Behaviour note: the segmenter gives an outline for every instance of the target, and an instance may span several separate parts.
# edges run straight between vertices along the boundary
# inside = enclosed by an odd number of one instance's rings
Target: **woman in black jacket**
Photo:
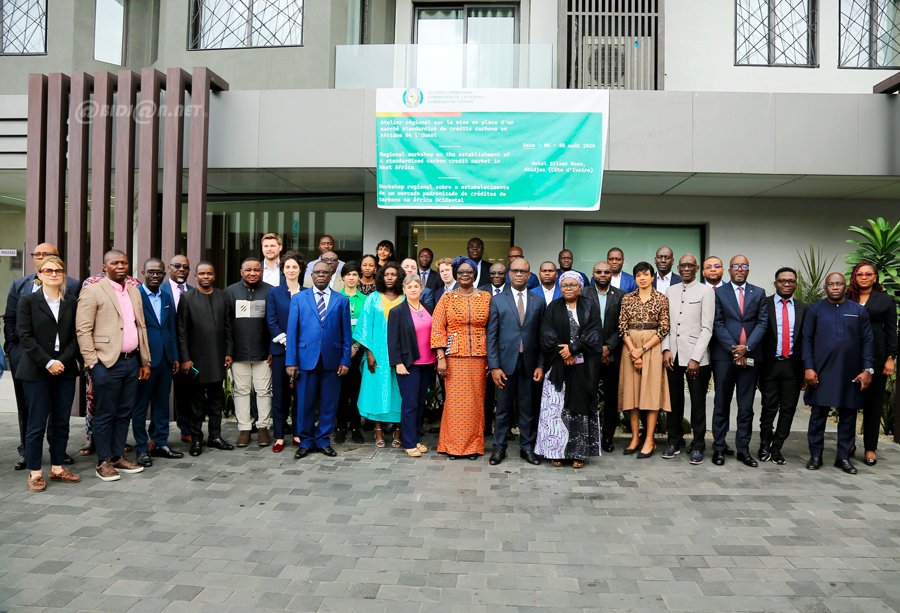
[[[423,431],[424,411],[428,387],[434,380],[435,353],[430,342],[432,319],[431,314],[420,300],[423,289],[421,279],[417,274],[404,277],[403,286],[406,301],[391,310],[388,317],[388,352],[391,366],[395,367],[401,398],[401,441],[408,457],[419,457],[429,449],[420,442]]]
[[[23,383],[29,418],[25,444],[26,465],[29,470],[28,489],[36,492],[43,491],[46,487],[41,465],[44,438],[46,432],[49,443],[51,462],[50,479],[64,483],[75,483],[81,480],[79,476],[66,470],[62,465],[69,436],[69,418],[75,391],[75,379],[78,375],[80,355],[75,335],[76,300],[70,295],[66,295],[64,263],[57,256],[48,256],[40,263],[34,291],[20,299],[17,312],[17,331],[24,353],[15,374]]]
[[[892,297],[883,291],[876,266],[869,261],[861,261],[853,268],[846,297],[864,306],[870,318],[874,343],[874,373],[870,384],[864,393],[863,424],[863,437],[865,450],[864,463],[869,466],[874,466],[877,461],[877,446],[881,423],[887,378],[895,372],[895,364],[897,353],[898,320],[896,303]],[[855,449],[855,444],[851,449],[851,456]]]

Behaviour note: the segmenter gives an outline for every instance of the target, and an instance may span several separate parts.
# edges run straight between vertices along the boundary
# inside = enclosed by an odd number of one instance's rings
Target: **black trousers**
[[[496,405],[496,427],[494,431],[494,448],[506,449],[509,433],[513,424],[517,424],[520,431],[520,448],[524,451],[534,451],[538,418],[538,413],[534,409],[533,399],[536,392],[535,388],[537,384],[533,380],[534,371],[525,368],[523,355],[519,354],[515,370],[512,374],[507,377],[504,388],[496,390],[497,400]],[[518,418],[516,421],[516,408],[518,408]]]
[[[223,380],[209,383],[194,383],[193,390],[191,428],[192,442],[203,441],[202,425],[205,417],[208,417],[208,438],[213,439],[221,436],[222,413],[225,401],[223,385]]]
[[[115,364],[108,368],[98,361],[91,370],[94,394],[94,406],[93,441],[96,448],[98,465],[104,461],[117,459],[123,455],[128,431],[133,415],[133,408],[137,398],[138,376],[141,363],[136,351],[130,358],[119,358]]]
[[[775,361],[760,377],[762,392],[762,403],[760,421],[760,445],[769,448],[774,451],[780,451],[788,438],[802,386],[802,372],[797,370],[791,359]],[[774,425],[777,416],[777,427]]]
[[[878,367],[873,377],[870,385],[864,393],[863,422],[863,437],[865,451],[877,451],[878,438],[881,430],[881,422],[887,377]]]
[[[684,384],[686,379],[691,406],[690,421],[692,433],[691,451],[705,451],[706,419],[706,396],[708,387],[710,366],[701,366],[697,375],[692,379],[686,377],[687,367],[680,364],[680,356],[676,356],[676,360],[673,369],[667,373],[671,404],[671,411],[667,417],[669,444],[682,445],[684,436],[683,425],[685,406]]]
[[[753,406],[757,375],[757,367],[738,367],[730,360],[715,360],[712,366],[715,379],[714,408],[712,425],[715,451],[724,451],[730,421],[731,403],[736,391],[738,409],[737,420],[737,430],[735,436],[735,444],[738,452],[748,454],[752,434]]]
[[[191,422],[193,411],[192,407],[193,403],[194,385],[191,375],[181,373],[180,369],[173,376],[174,404],[174,412],[176,424],[182,436],[189,436],[191,433]]]
[[[824,450],[824,437],[827,419],[830,412],[830,407],[814,405],[812,409],[807,432],[810,456],[821,458]],[[837,408],[838,416],[837,443],[836,459],[849,459],[849,449],[855,437],[857,409]]]
[[[25,381],[21,382],[25,390],[29,408],[29,420],[25,451],[27,469],[36,471],[41,469],[43,441],[46,433],[49,442],[51,465],[62,465],[69,434],[69,419],[75,392],[75,379],[56,376],[40,381]]]
[[[605,445],[612,441],[619,423],[618,389],[619,383],[619,361],[611,361],[606,365],[601,364],[599,368],[601,397],[603,401],[601,439]]]
[[[335,430],[339,431],[356,430],[360,428],[360,416],[358,408],[358,400],[361,384],[361,361],[365,353],[365,349],[361,347],[351,359],[349,371],[341,380],[341,389],[338,404]]]

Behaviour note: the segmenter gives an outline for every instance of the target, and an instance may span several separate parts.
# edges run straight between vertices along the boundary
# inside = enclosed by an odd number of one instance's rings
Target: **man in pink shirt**
[[[119,472],[138,473],[144,468],[125,457],[124,448],[136,394],[138,380],[148,379],[150,372],[150,356],[141,296],[137,289],[126,284],[129,262],[126,253],[112,249],[104,255],[105,279],[84,287],[79,297],[76,318],[76,335],[86,368],[90,370],[94,394],[93,442],[97,452],[97,476],[104,481],[114,481],[120,478]]]

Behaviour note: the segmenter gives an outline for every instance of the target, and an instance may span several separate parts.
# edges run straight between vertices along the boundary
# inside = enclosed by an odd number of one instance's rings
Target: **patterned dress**
[[[663,363],[661,343],[656,345],[643,355],[643,364],[640,370],[635,369],[623,340],[623,352],[620,366],[619,389],[619,411],[634,409],[657,411],[661,409],[667,412],[671,410],[668,380]],[[654,289],[646,302],[642,302],[637,290],[623,296],[620,310],[619,331],[622,338],[630,337],[635,348],[645,346],[655,335],[662,339],[668,336],[670,327],[668,298]],[[657,328],[645,329],[634,329],[632,325],[649,324],[657,324]]]
[[[366,359],[361,360],[361,384],[357,406],[362,417],[376,422],[399,423],[401,418],[401,398],[394,369],[390,365],[387,344],[387,317],[390,309],[404,302],[406,297],[401,294],[395,300],[388,300],[380,292],[374,292],[367,297],[353,333],[353,339],[373,353],[376,361],[375,373],[370,373]]]
[[[486,348],[486,328],[491,300],[489,292],[477,291],[470,295],[464,295],[455,290],[443,294],[434,311],[431,338],[431,347],[446,349],[447,373],[444,378],[445,398],[437,452],[456,456],[484,454],[484,403],[487,367]]]

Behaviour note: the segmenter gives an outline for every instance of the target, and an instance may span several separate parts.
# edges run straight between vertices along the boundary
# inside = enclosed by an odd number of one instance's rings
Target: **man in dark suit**
[[[517,245],[514,245],[508,248],[506,262],[507,266],[509,266],[513,260],[517,259],[524,258],[524,253],[523,248]],[[531,272],[528,279],[527,288],[531,290],[539,286],[540,282],[537,276],[534,272]],[[510,283],[510,278],[508,273],[507,276],[507,283]]]
[[[333,457],[337,455],[330,443],[330,437],[334,429],[340,386],[339,377],[346,375],[350,367],[352,338],[349,299],[329,287],[333,271],[325,262],[318,262],[312,270],[313,288],[309,291],[299,292],[292,297],[286,339],[286,371],[291,378],[298,377],[298,413],[300,445],[295,455],[296,460],[306,457],[311,450],[318,449],[326,456]],[[316,399],[320,404],[316,412]]]
[[[557,271],[555,263],[548,261],[544,261],[539,267],[539,276],[540,284],[536,287],[530,290],[535,295],[545,302],[545,306],[550,304],[554,300],[562,296],[559,288]]]
[[[655,261],[657,270],[652,283],[653,288],[664,294],[670,286],[682,282],[682,277],[672,271],[674,263],[674,255],[672,249],[667,246],[662,246],[657,249],[655,256]]]
[[[467,243],[467,256],[477,264],[476,273],[476,277],[474,283],[475,287],[479,287],[489,281],[490,262],[483,260],[484,248],[484,243],[482,239],[477,237],[472,237]]]
[[[181,434],[181,441],[185,443],[191,443],[192,389],[192,376],[182,373],[180,369],[173,376],[175,420]],[[168,266],[168,277],[161,287],[161,292],[168,294],[172,299],[177,313],[181,296],[195,287],[187,283],[190,270],[190,263],[188,258],[184,255],[179,254],[172,257]]]
[[[429,289],[433,294],[442,284],[439,273],[431,268],[434,256],[432,250],[427,247],[420,249],[417,255],[418,273],[423,282],[423,289]]]
[[[150,351],[150,378],[144,381],[139,381],[132,422],[132,429],[135,441],[136,462],[146,467],[152,466],[151,455],[171,459],[180,459],[184,455],[168,447],[169,427],[169,398],[173,372],[180,368],[177,343],[176,309],[172,297],[161,290],[166,275],[164,262],[158,258],[150,258],[143,265],[144,282],[140,289]],[[151,410],[151,433],[154,443],[153,451],[148,454],[148,435],[146,424],[148,405]]]
[[[481,284],[478,288],[479,290],[489,292],[492,297],[501,293],[506,286],[507,271],[506,266],[503,262],[496,262],[489,267],[489,282]]]
[[[629,293],[637,290],[637,285],[633,275],[623,271],[625,257],[622,248],[614,247],[608,250],[607,256],[607,260],[612,270],[612,276],[611,285],[625,293]]]
[[[749,449],[752,432],[753,408],[758,366],[755,361],[761,357],[761,345],[768,323],[765,290],[746,282],[750,269],[749,261],[744,255],[736,255],[730,260],[729,271],[731,281],[715,291],[714,341],[709,345],[715,383],[713,422],[712,426],[714,439],[713,464],[724,465],[726,440],[730,418],[731,402],[736,390],[738,411],[736,438],[737,460],[753,468],[759,464],[750,454]]]
[[[785,267],[776,271],[774,285],[776,293],[766,299],[768,322],[762,343],[760,377],[760,387],[762,394],[762,404],[760,420],[760,445],[758,456],[760,461],[771,461],[779,465],[786,464],[781,450],[789,434],[803,382],[803,358],[800,337],[807,305],[793,297],[798,278],[795,269]],[[777,428],[774,427],[776,415],[778,419]]]
[[[531,464],[538,465],[540,461],[534,453],[538,418],[533,401],[536,385],[543,378],[542,357],[539,333],[545,307],[544,301],[526,289],[531,267],[526,259],[515,259],[510,264],[510,284],[498,295],[492,298],[486,333],[488,367],[491,371],[491,380],[497,391],[496,429],[494,435],[494,448],[489,461],[491,465],[500,464],[506,457],[507,440],[512,421],[513,405],[517,407],[520,438],[520,456]]]
[[[612,270],[610,264],[605,261],[597,261],[592,270],[593,283],[584,288],[583,293],[588,299],[597,304],[601,317],[602,335],[603,343],[600,366],[600,378],[603,403],[601,440],[602,450],[610,454],[614,449],[613,438],[619,422],[618,401],[619,361],[621,354],[622,341],[618,329],[619,314],[623,292],[611,286]]]
[[[17,459],[14,465],[14,470],[23,470],[26,466],[26,461],[24,456],[25,438],[27,431],[28,410],[23,385],[16,375],[18,365],[22,357],[22,350],[16,330],[18,301],[21,297],[36,291],[41,286],[35,285],[36,273],[31,274],[14,280],[11,284],[8,294],[4,318],[4,349],[8,357],[8,364],[13,380],[19,422],[20,440]],[[59,256],[57,248],[49,243],[41,243],[35,247],[31,255],[35,270],[39,269],[44,258],[51,255]],[[79,280],[66,276],[65,291],[77,300],[81,286]],[[64,453],[64,464],[70,465],[75,462],[69,455]]]

